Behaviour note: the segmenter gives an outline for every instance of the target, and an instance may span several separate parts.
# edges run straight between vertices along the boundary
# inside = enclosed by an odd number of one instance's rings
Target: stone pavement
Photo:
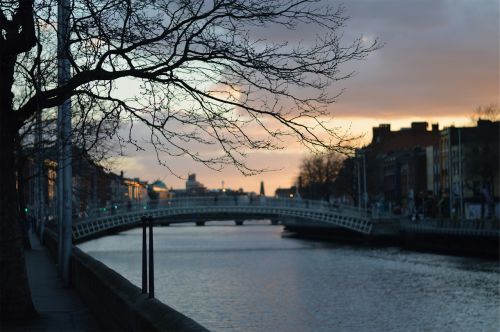
[[[81,331],[100,331],[99,324],[82,302],[75,290],[70,288],[66,288],[63,283],[57,272],[55,263],[46,248],[40,245],[38,238],[31,234],[30,235],[32,250],[25,251],[27,270],[33,302],[38,314],[38,318],[32,321],[18,322],[15,325],[11,324],[0,326],[0,331]]]

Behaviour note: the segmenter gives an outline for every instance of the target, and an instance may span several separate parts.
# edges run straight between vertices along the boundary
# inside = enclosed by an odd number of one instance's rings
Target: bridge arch
[[[320,225],[331,225],[348,229],[364,234],[371,234],[372,224],[366,210],[344,205],[333,205],[323,201],[306,200],[283,198],[258,197],[251,200],[244,196],[242,197],[247,199],[224,197],[193,197],[172,199],[152,202],[147,205],[114,206],[110,209],[99,209],[86,218],[75,222],[73,226],[73,241],[80,242],[100,234],[138,226],[143,215],[153,216],[156,223],[174,223],[191,222],[195,220],[227,220],[264,219],[298,221],[309,224]]]

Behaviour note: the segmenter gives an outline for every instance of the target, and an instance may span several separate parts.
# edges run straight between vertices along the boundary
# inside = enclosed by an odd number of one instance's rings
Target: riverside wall
[[[410,221],[404,217],[400,222],[399,233],[401,244],[404,248],[419,250],[428,250],[464,256],[476,256],[489,257],[498,259],[500,255],[500,249],[499,245],[500,235],[499,221],[494,219],[484,220],[461,220],[439,219],[430,219]]]
[[[284,224],[286,230],[300,237],[328,240],[366,245],[385,246],[399,246],[404,249],[422,251],[426,251],[465,256],[478,256],[498,259],[500,255],[500,233],[498,220],[478,220],[474,221],[464,220],[429,220],[412,221],[407,218],[393,218],[385,220],[374,219],[372,232],[369,236],[332,225],[309,225],[305,223]]]
[[[70,275],[71,285],[79,294],[83,301],[100,322],[104,330],[115,331],[183,331],[188,332],[209,331],[193,320],[156,299],[150,299],[147,294],[142,294],[141,289],[102,263],[89,256],[77,247],[73,247],[71,258],[71,271]],[[44,233],[44,243],[53,257],[57,257],[57,236],[55,232],[49,229]]]

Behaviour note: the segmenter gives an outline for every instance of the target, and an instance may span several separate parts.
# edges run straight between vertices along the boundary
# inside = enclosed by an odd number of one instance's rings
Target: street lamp
[[[58,161],[57,186],[58,218],[59,228],[58,259],[60,268],[60,272],[66,285],[69,285],[70,260],[72,244],[72,168],[71,109],[71,99],[69,98],[59,106],[57,123],[58,131],[58,149],[59,156]],[[58,86],[63,86],[69,81],[71,68],[67,53],[69,36],[69,27],[71,4],[69,0],[61,0],[58,5],[57,37],[58,79]]]

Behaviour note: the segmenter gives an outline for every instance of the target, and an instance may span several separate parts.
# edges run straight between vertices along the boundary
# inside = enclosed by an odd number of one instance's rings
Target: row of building
[[[445,217],[469,219],[498,217],[500,210],[499,200],[500,194],[499,161],[500,123],[480,119],[475,127],[450,127],[439,130],[438,124],[433,124],[429,131],[427,122],[415,122],[408,128],[392,131],[389,124],[383,124],[373,128],[373,135],[371,143],[356,152],[355,156],[344,160],[344,166],[334,184],[336,188],[336,198],[380,211],[389,211],[393,213],[412,214],[434,217]]]
[[[148,183],[137,178],[129,178],[124,176],[123,171],[118,174],[108,171],[103,167],[95,163],[83,153],[77,149],[73,149],[72,168],[72,191],[73,211],[74,217],[81,217],[98,210],[100,208],[107,208],[120,205],[140,204],[149,200],[148,190]],[[23,190],[24,202],[28,210],[35,210],[39,203],[44,206],[45,215],[56,216],[56,210],[57,182],[56,180],[57,166],[53,153],[47,149],[44,153],[40,177],[37,173],[37,167],[34,156],[28,154],[24,167],[25,189]]]
[[[358,150],[355,155],[344,160],[343,166],[333,184],[332,196],[325,198],[370,208],[379,213],[417,214],[426,217],[439,217],[473,219],[500,216],[500,192],[499,163],[500,121],[479,120],[474,127],[450,127],[439,130],[438,124],[433,124],[429,130],[427,122],[412,122],[411,127],[393,131],[388,123],[373,128],[373,135],[371,143]],[[253,195],[243,191],[224,188],[209,190],[197,180],[195,174],[188,174],[185,189],[170,189],[160,180],[150,184],[137,178],[126,178],[123,173],[115,174],[92,162],[81,153],[75,151],[72,165],[73,171],[73,209],[75,216],[81,216],[102,207],[122,206],[146,203],[150,200],[175,197],[209,195]],[[55,215],[56,177],[57,164],[54,159],[46,157],[43,162],[42,187],[42,201],[48,214]],[[27,183],[24,193],[27,206],[36,206],[37,197],[36,164],[28,157],[24,172]],[[300,184],[296,187],[276,190],[276,196],[294,198],[302,196]],[[263,182],[261,184],[260,196],[264,194]]]
[[[242,189],[234,190],[228,188],[208,189],[196,179],[196,174],[188,174],[184,189],[178,189],[168,188],[166,184],[160,180],[149,183],[138,178],[125,177],[123,171],[119,174],[109,171],[95,163],[82,152],[74,149],[73,153],[72,168],[73,179],[72,184],[73,218],[82,218],[94,213],[111,212],[115,209],[128,209],[136,205],[148,205],[152,201],[172,198],[176,197],[225,195],[229,196],[248,195]],[[42,204],[45,216],[56,216],[57,185],[56,181],[57,169],[57,163],[53,157],[55,155],[54,151],[44,150],[42,174],[38,177],[34,154],[28,152],[23,171],[24,183],[23,190],[24,202],[27,211],[31,211],[36,214],[38,203]],[[263,195],[263,182],[260,189]]]

